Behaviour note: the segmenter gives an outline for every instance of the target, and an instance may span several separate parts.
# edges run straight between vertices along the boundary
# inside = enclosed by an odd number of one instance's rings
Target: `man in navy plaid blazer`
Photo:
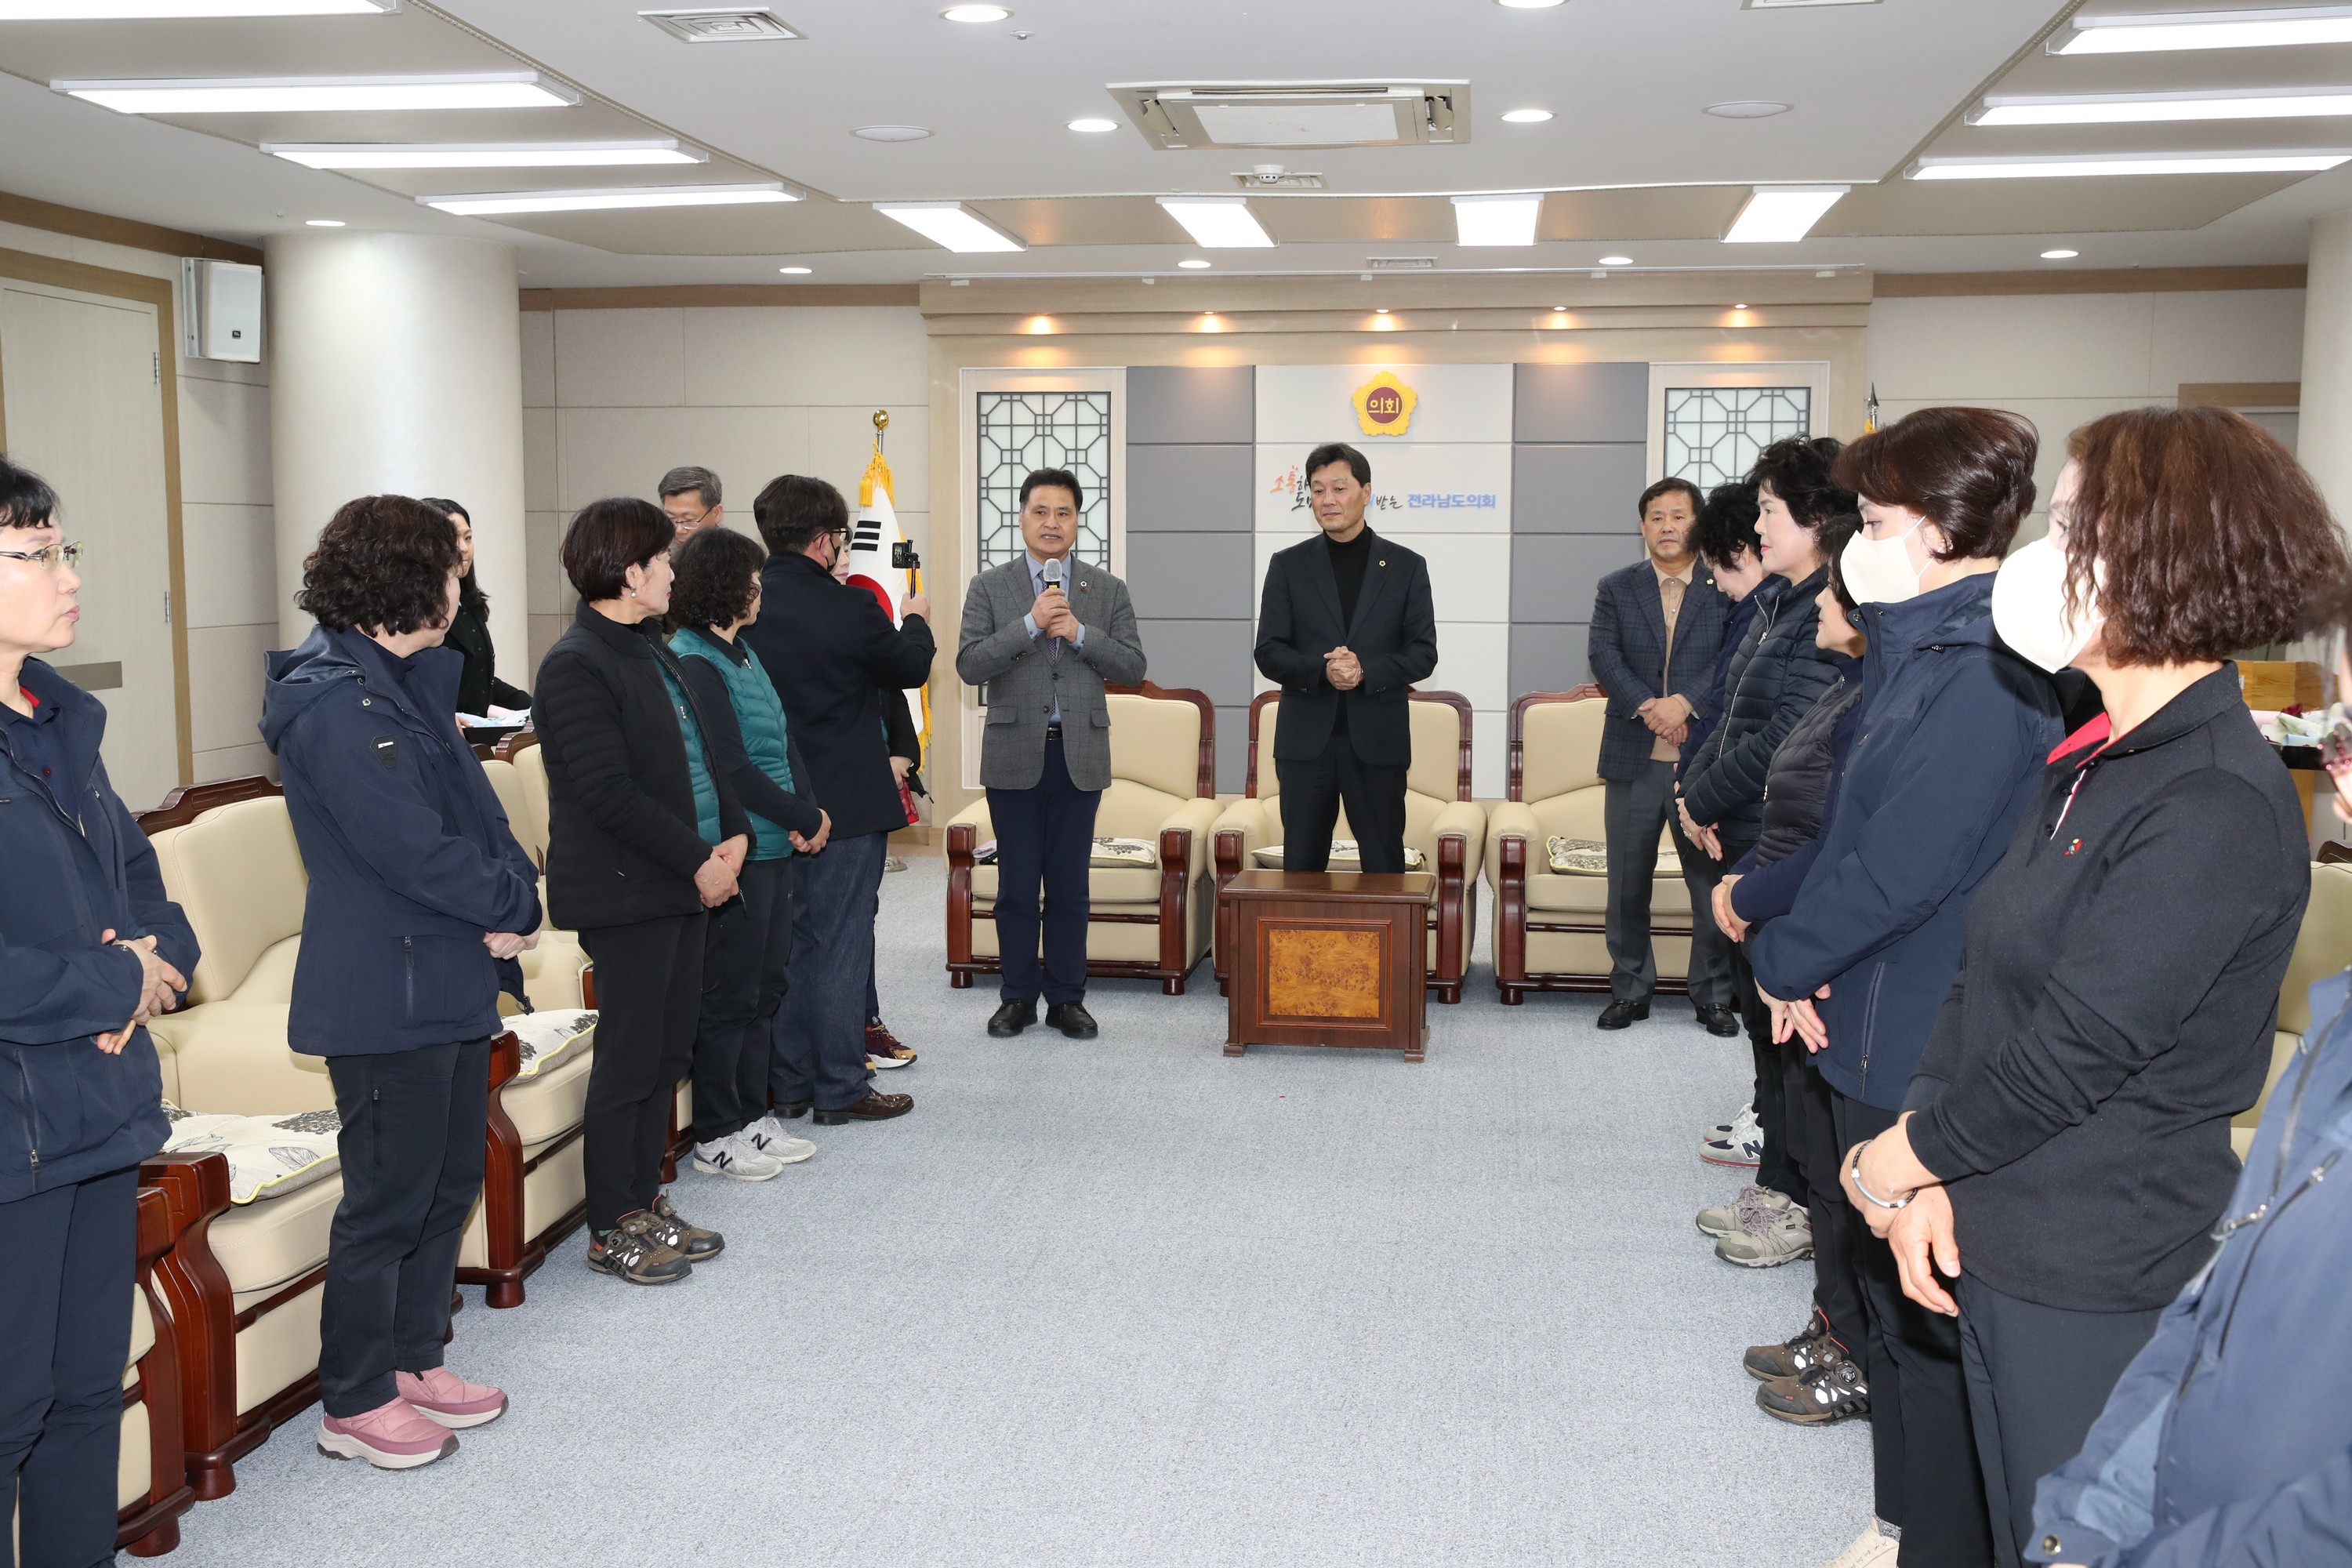
[[[1598,1021],[1602,1029],[1622,1028],[1647,1016],[1657,973],[1649,925],[1660,833],[1673,831],[1693,910],[1689,989],[1700,1022],[1717,1034],[1736,1033],[1727,942],[1712,921],[1705,852],[1684,837],[1674,805],[1675,762],[1689,722],[1705,699],[1730,604],[1690,542],[1703,496],[1687,479],[1667,479],[1643,491],[1638,503],[1646,559],[1601,579],[1587,645],[1591,672],[1608,695],[1598,770],[1604,782],[1608,876],[1606,940],[1612,956],[1611,1001]]]

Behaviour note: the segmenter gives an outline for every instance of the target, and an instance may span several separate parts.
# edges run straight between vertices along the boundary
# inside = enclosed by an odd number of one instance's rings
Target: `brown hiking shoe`
[[[694,1263],[707,1261],[723,1252],[725,1245],[723,1237],[719,1233],[685,1222],[664,1193],[657,1194],[650,1213],[654,1221],[648,1233]]]
[[[1825,1341],[1839,1354],[1843,1349],[1831,1339],[1828,1321],[1817,1308],[1799,1334],[1783,1343],[1749,1346],[1744,1354],[1743,1366],[1754,1376],[1761,1380],[1794,1376],[1823,1356],[1820,1348]]]
[[[898,1040],[887,1026],[877,1019],[865,1025],[865,1048],[871,1067],[877,1070],[887,1070],[912,1065],[918,1058],[917,1053]]]
[[[642,1285],[667,1284],[686,1278],[691,1273],[691,1260],[653,1234],[659,1222],[648,1210],[638,1210],[622,1217],[615,1228],[593,1236],[586,1258],[590,1268]]]
[[[1759,1384],[1756,1397],[1759,1408],[1777,1418],[1799,1425],[1825,1425],[1870,1413],[1869,1390],[1861,1367],[1840,1348],[1834,1359],[1825,1353],[1836,1342],[1824,1340],[1822,1355],[1809,1369],[1792,1377],[1769,1380]]]

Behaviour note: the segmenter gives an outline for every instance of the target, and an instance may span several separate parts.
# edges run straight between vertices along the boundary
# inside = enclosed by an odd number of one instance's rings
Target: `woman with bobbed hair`
[[[530,707],[530,693],[498,679],[496,652],[488,627],[487,597],[478,584],[470,514],[459,502],[443,498],[425,498],[423,504],[446,515],[457,531],[460,559],[459,606],[451,619],[445,645],[457,650],[465,659],[457,689],[457,712],[476,717],[497,717],[492,709],[521,710]]]
[[[441,646],[457,605],[460,550],[448,517],[408,497],[366,496],[339,509],[307,561],[297,605],[320,623],[300,647],[268,656],[261,732],[279,761],[288,807],[309,880],[287,1029],[293,1050],[325,1057],[339,1113],[343,1193],[332,1221],[320,1331],[321,1453],[395,1469],[430,1464],[457,1447],[450,1431],[494,1421],[507,1406],[500,1390],[467,1383],[443,1366],[452,1284],[465,1223],[484,1182],[488,1060],[501,989],[521,991],[518,954],[533,944],[541,921],[535,868],[510,831],[495,793],[454,721],[461,657]]]
[[[1911,1300],[1958,1325],[2000,1563],[2070,1552],[2064,1536],[2034,1550],[2035,1480],[2075,1453],[2126,1367],[2151,1337],[2167,1305],[2203,1268],[2237,1173],[2229,1121],[2257,1100],[2270,1062],[2277,998],[2309,894],[2308,829],[2289,775],[2248,714],[2231,650],[2297,638],[2312,620],[2308,594],[2343,582],[2347,557],[2318,489],[2277,441],[2236,414],[2210,408],[2147,408],[2108,416],[2074,432],[2052,504],[2050,534],[2009,559],[1991,595],[1995,626],[2009,645],[2046,670],[2077,668],[2097,685],[2105,710],[2064,740],[2036,772],[2034,800],[1968,915],[1965,962],[1893,1125],[1853,1145],[1844,1177],[1855,1205],[1891,1243]]]
[[[1894,1123],[1942,1001],[1958,972],[1967,905],[2005,851],[2049,750],[2061,737],[2057,700],[2046,678],[1999,644],[1990,616],[1994,573],[2033,500],[2037,437],[2026,420],[1996,410],[1938,406],[1916,412],[1844,447],[1834,472],[1859,498],[1863,529],[1840,552],[1840,576],[1858,605],[1866,643],[1861,716],[1820,848],[1790,910],[1752,933],[1743,947],[1781,1037],[1800,1037],[1831,1089],[1835,1148],[1845,1151]],[[1993,1551],[1955,1326],[1905,1297],[1891,1252],[1854,1222],[1851,1253],[1865,1330],[1860,1356],[1819,1357],[1801,1374],[1819,1416],[1871,1414],[1876,1518],[1838,1559],[1839,1568],[1981,1568]]]
[[[550,650],[538,671],[536,719],[550,780],[549,899],[552,919],[578,933],[594,966],[599,1024],[583,1127],[589,1266],[638,1285],[674,1283],[724,1248],[718,1233],[685,1223],[659,1187],[670,1100],[691,1064],[700,1005],[707,912],[736,898],[751,828],[731,783],[712,752],[683,671],[659,633],[671,599],[673,526],[659,508],[636,498],[593,501],[572,520],[562,545],[562,562],[580,597],[574,622]]]

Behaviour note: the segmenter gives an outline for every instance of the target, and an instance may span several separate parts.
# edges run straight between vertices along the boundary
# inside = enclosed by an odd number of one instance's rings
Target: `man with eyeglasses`
[[[672,468],[662,477],[657,487],[660,502],[676,532],[676,544],[681,544],[699,530],[723,524],[722,488],[719,478],[705,467],[683,466]]]

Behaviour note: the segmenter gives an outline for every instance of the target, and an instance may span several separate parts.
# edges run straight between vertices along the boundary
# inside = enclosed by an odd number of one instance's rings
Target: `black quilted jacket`
[[[1728,858],[1735,858],[1756,842],[1761,831],[1761,806],[1773,752],[1837,676],[1835,668],[1814,642],[1819,615],[1814,600],[1825,580],[1825,566],[1794,586],[1783,584],[1778,595],[1758,610],[1750,643],[1727,672],[1725,711],[1702,752],[1685,772],[1681,791],[1694,821],[1720,829]]]
[[[1760,836],[1756,848],[1759,864],[1769,865],[1786,858],[1816,836],[1822,823],[1837,761],[1834,737],[1840,722],[1861,699],[1858,662],[1853,678],[1842,679],[1833,677],[1831,687],[1800,720],[1778,751],[1770,766],[1768,789],[1760,808]]]

